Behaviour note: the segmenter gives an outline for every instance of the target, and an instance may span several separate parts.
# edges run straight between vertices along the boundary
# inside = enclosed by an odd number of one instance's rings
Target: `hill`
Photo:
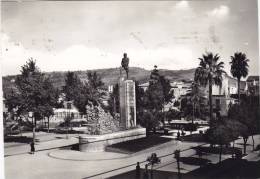
[[[98,75],[100,75],[102,80],[106,86],[111,85],[113,85],[117,83],[120,75],[120,69],[118,68],[108,68],[106,69],[87,70],[83,71],[74,71],[79,77],[81,80],[86,81],[87,79],[87,72],[90,71],[96,71]],[[194,75],[195,69],[181,70],[175,70],[159,69],[160,74],[164,76],[171,81],[192,80]],[[133,80],[139,81],[139,83],[147,82],[149,79],[150,73],[151,71],[142,68],[136,67],[130,67],[129,71],[129,75],[130,79],[135,79]],[[60,90],[65,83],[65,75],[67,72],[63,71],[65,72],[49,72],[45,73],[47,77],[49,77],[53,83],[55,87],[60,88]],[[10,89],[14,87],[14,83],[13,83],[16,76],[12,76],[3,76],[3,89],[4,93],[9,91]],[[124,70],[122,73],[125,74]]]

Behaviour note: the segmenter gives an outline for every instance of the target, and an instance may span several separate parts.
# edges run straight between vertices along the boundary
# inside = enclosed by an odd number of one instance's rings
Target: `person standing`
[[[33,141],[32,141],[30,145],[31,149],[31,154],[34,154],[35,150],[35,145]]]
[[[145,171],[143,177],[143,179],[149,179],[148,170],[148,164],[146,164],[145,167]]]
[[[139,179],[140,177],[140,166],[139,162],[137,162],[136,169],[136,179]]]

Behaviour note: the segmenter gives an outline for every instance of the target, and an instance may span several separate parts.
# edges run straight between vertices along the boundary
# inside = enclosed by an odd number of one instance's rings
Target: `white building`
[[[223,78],[222,82],[222,86],[213,85],[212,90],[212,97],[213,111],[219,111],[221,116],[226,116],[228,112],[229,106],[237,101],[237,92],[238,94],[237,80],[227,75],[224,75]],[[240,91],[241,95],[246,93],[246,83],[243,81],[241,81],[240,84]],[[207,95],[209,91],[208,86],[207,85],[206,90]]]

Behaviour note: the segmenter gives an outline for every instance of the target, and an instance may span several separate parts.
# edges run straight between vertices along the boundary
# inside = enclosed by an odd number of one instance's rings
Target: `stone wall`
[[[121,120],[117,117],[113,118],[112,116],[109,112],[105,112],[104,109],[100,106],[95,107],[93,106],[87,106],[87,118],[88,122],[92,123],[97,124],[98,129],[97,131],[93,131],[93,133],[98,134],[103,134],[112,133],[120,130],[119,124],[119,120]]]

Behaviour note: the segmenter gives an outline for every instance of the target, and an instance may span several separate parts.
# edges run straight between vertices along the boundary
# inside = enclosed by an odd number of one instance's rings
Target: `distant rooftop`
[[[259,76],[250,76],[247,78],[247,82],[255,81],[259,81]]]

